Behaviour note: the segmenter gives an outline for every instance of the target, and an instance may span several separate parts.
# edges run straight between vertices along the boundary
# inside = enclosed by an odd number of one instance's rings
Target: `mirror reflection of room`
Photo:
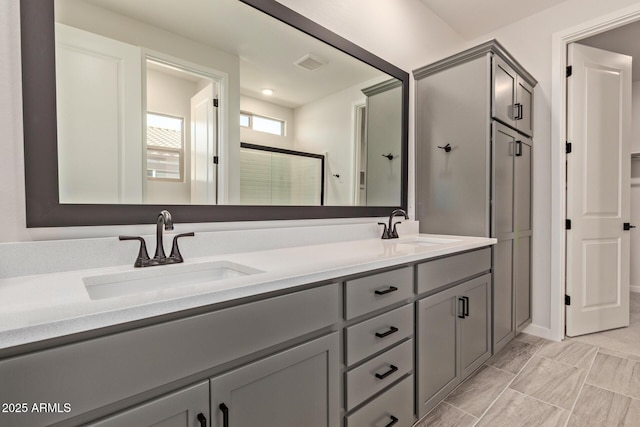
[[[84,204],[206,204],[308,206],[392,206],[401,204],[401,138],[402,88],[399,81],[236,0],[190,0],[186,2],[166,2],[107,0],[56,0],[56,66],[60,203]]]

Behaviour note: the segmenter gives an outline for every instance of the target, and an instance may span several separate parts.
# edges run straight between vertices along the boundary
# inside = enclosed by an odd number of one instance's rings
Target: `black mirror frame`
[[[54,20],[54,1],[20,0],[22,69],[26,218],[28,227],[53,227],[143,224],[155,222],[158,211],[169,208],[177,222],[185,223],[280,220],[387,216],[392,209],[399,207],[407,210],[408,162],[408,124],[409,74],[292,10],[272,0],[239,0],[400,80],[403,86],[402,92],[401,179],[402,184],[401,206],[260,206],[234,205],[158,205],[60,204],[58,184],[56,97]]]

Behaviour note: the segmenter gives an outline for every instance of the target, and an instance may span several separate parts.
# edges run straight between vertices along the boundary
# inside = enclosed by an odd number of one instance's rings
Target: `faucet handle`
[[[136,240],[140,241],[140,246],[139,250],[138,255],[134,264],[134,267],[141,267],[147,264],[150,259],[147,250],[145,241],[142,237],[136,236],[119,236],[119,241],[130,240]]]
[[[387,224],[382,222],[378,222],[378,225],[383,225],[383,232],[381,238],[384,239],[388,239],[390,238],[389,233],[390,230],[388,229]]]
[[[183,262],[183,258],[180,252],[178,245],[178,239],[182,237],[191,237],[195,235],[194,231],[188,233],[184,233],[174,236],[171,253],[169,258],[173,260],[174,263],[179,263]]]
[[[398,238],[399,236],[397,230],[397,225],[403,223],[400,221],[398,221],[393,224],[393,229],[389,232],[390,238]]]

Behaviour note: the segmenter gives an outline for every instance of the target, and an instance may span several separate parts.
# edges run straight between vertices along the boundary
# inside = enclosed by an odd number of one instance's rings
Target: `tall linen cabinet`
[[[498,238],[498,244],[492,248],[493,295],[492,340],[494,354],[531,322],[531,265],[532,221],[531,208],[532,186],[533,87],[538,83],[495,39],[414,71],[416,82],[416,209],[421,233],[467,235]]]

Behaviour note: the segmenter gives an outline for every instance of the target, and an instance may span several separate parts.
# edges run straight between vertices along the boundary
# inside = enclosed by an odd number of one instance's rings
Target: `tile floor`
[[[415,427],[502,427],[573,427],[640,426],[640,354],[631,354],[571,339],[559,343],[524,334],[520,334],[448,396],[424,418],[417,423]],[[640,335],[634,338],[640,342]]]

